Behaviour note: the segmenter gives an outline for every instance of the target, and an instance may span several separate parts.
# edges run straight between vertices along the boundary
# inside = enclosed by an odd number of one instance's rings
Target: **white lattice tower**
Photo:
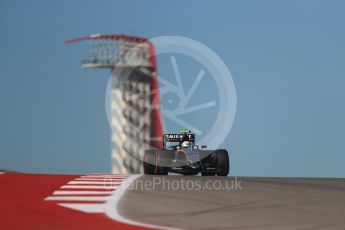
[[[161,148],[162,124],[159,108],[159,99],[156,62],[153,45],[147,39],[123,35],[92,35],[84,38],[68,40],[68,43],[86,40],[91,40],[90,59],[83,61],[83,67],[92,68],[107,68],[111,69],[111,73],[110,112],[111,115],[110,122],[112,132],[111,141],[112,173],[138,173],[142,172],[142,159],[145,149],[152,148]]]

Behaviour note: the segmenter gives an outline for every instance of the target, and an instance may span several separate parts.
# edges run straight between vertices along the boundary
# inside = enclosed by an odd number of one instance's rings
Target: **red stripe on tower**
[[[153,140],[151,141],[151,145],[156,148],[161,149],[163,148],[162,140],[163,132],[162,121],[160,109],[160,98],[159,91],[158,74],[155,51],[154,45],[149,41],[148,41],[150,48],[150,56],[152,67],[153,78],[151,83],[152,101],[153,106],[153,110],[151,114],[151,120],[153,124],[152,136]]]

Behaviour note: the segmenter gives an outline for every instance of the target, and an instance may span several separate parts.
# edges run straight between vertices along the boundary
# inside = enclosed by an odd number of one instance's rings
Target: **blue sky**
[[[345,5],[344,1],[281,1],[277,0],[247,1],[30,1],[2,0],[0,6],[0,167],[26,172],[55,173],[73,173],[110,172],[110,133],[104,107],[105,90],[109,74],[107,70],[86,70],[80,68],[81,59],[87,56],[89,50],[83,45],[67,46],[63,43],[66,39],[96,33],[115,33],[134,34],[150,38],[169,35],[189,37],[206,45],[220,56],[232,73],[238,97],[236,118],[232,129],[222,146],[230,150],[232,175],[263,176],[286,176],[345,177],[345,148],[344,144],[345,116],[345,44],[344,13]],[[159,60],[159,74],[168,75],[169,69],[162,56]],[[197,74],[190,67],[181,65],[188,75]]]

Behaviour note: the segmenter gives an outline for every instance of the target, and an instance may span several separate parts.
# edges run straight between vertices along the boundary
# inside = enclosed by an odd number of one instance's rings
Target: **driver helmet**
[[[183,141],[181,145],[182,148],[186,148],[189,147],[189,141]]]

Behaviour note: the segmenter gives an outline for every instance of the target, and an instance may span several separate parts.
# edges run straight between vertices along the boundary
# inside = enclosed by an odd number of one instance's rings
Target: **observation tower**
[[[109,107],[110,123],[112,132],[111,137],[111,145],[112,173],[142,173],[142,159],[145,149],[162,147],[162,121],[160,111],[160,103],[156,59],[154,45],[147,39],[135,36],[121,35],[109,35],[93,34],[86,37],[71,39],[65,42],[72,43],[86,41],[90,41],[90,57],[82,62],[82,67],[87,68],[108,68],[111,73],[111,91],[109,97]]]

